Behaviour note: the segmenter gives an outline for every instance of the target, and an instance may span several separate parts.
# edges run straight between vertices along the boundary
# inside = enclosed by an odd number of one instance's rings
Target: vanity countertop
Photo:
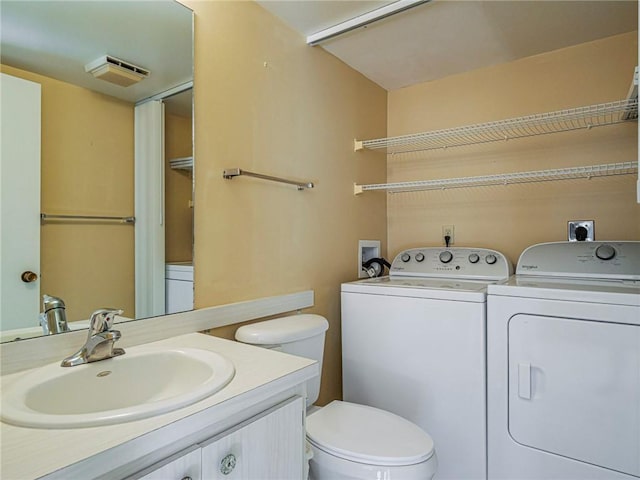
[[[139,351],[160,346],[173,347],[189,347],[214,351],[232,360],[236,370],[233,380],[224,388],[215,394],[189,406],[157,416],[135,421],[106,426],[71,429],[42,429],[26,428],[0,423],[1,453],[0,475],[5,480],[38,478],[106,451],[189,417],[195,419],[205,411],[208,420],[224,419],[232,404],[247,405],[269,396],[271,392],[281,392],[304,382],[318,374],[318,364],[311,360],[251,346],[203,334],[193,333],[134,347]],[[6,387],[28,371],[2,376],[2,386]]]

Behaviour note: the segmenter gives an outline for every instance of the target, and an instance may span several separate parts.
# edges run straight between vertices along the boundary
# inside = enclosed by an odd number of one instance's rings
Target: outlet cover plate
[[[595,237],[594,224],[594,220],[582,220],[578,221],[568,221],[568,241],[578,241],[576,234],[576,230],[581,227],[586,229],[586,237],[583,241],[594,241]]]

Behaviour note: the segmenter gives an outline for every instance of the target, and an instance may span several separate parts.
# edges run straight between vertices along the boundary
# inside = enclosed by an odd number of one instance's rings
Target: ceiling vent
[[[142,80],[150,75],[150,71],[143,68],[109,55],[105,55],[85,65],[85,71],[92,74],[96,78],[121,86],[126,87],[134,84]]]

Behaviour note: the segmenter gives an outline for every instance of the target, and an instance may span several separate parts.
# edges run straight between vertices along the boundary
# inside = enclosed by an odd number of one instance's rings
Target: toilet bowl
[[[307,383],[307,439],[312,451],[309,467],[309,479],[314,480],[430,480],[436,474],[437,458],[432,438],[416,425],[401,417],[377,408],[336,400],[321,408],[313,406],[319,395],[320,380],[320,376]],[[241,327],[236,331],[236,339],[241,342],[251,344],[317,360],[321,370],[325,335],[328,325],[327,319],[318,315],[302,314],[255,323]]]

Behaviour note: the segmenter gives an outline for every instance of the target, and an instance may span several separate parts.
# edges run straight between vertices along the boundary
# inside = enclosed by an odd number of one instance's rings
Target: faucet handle
[[[123,310],[117,309],[110,309],[106,308],[104,309],[100,309],[92,313],[89,325],[89,337],[96,334],[109,331],[112,327],[115,316],[123,314]]]

